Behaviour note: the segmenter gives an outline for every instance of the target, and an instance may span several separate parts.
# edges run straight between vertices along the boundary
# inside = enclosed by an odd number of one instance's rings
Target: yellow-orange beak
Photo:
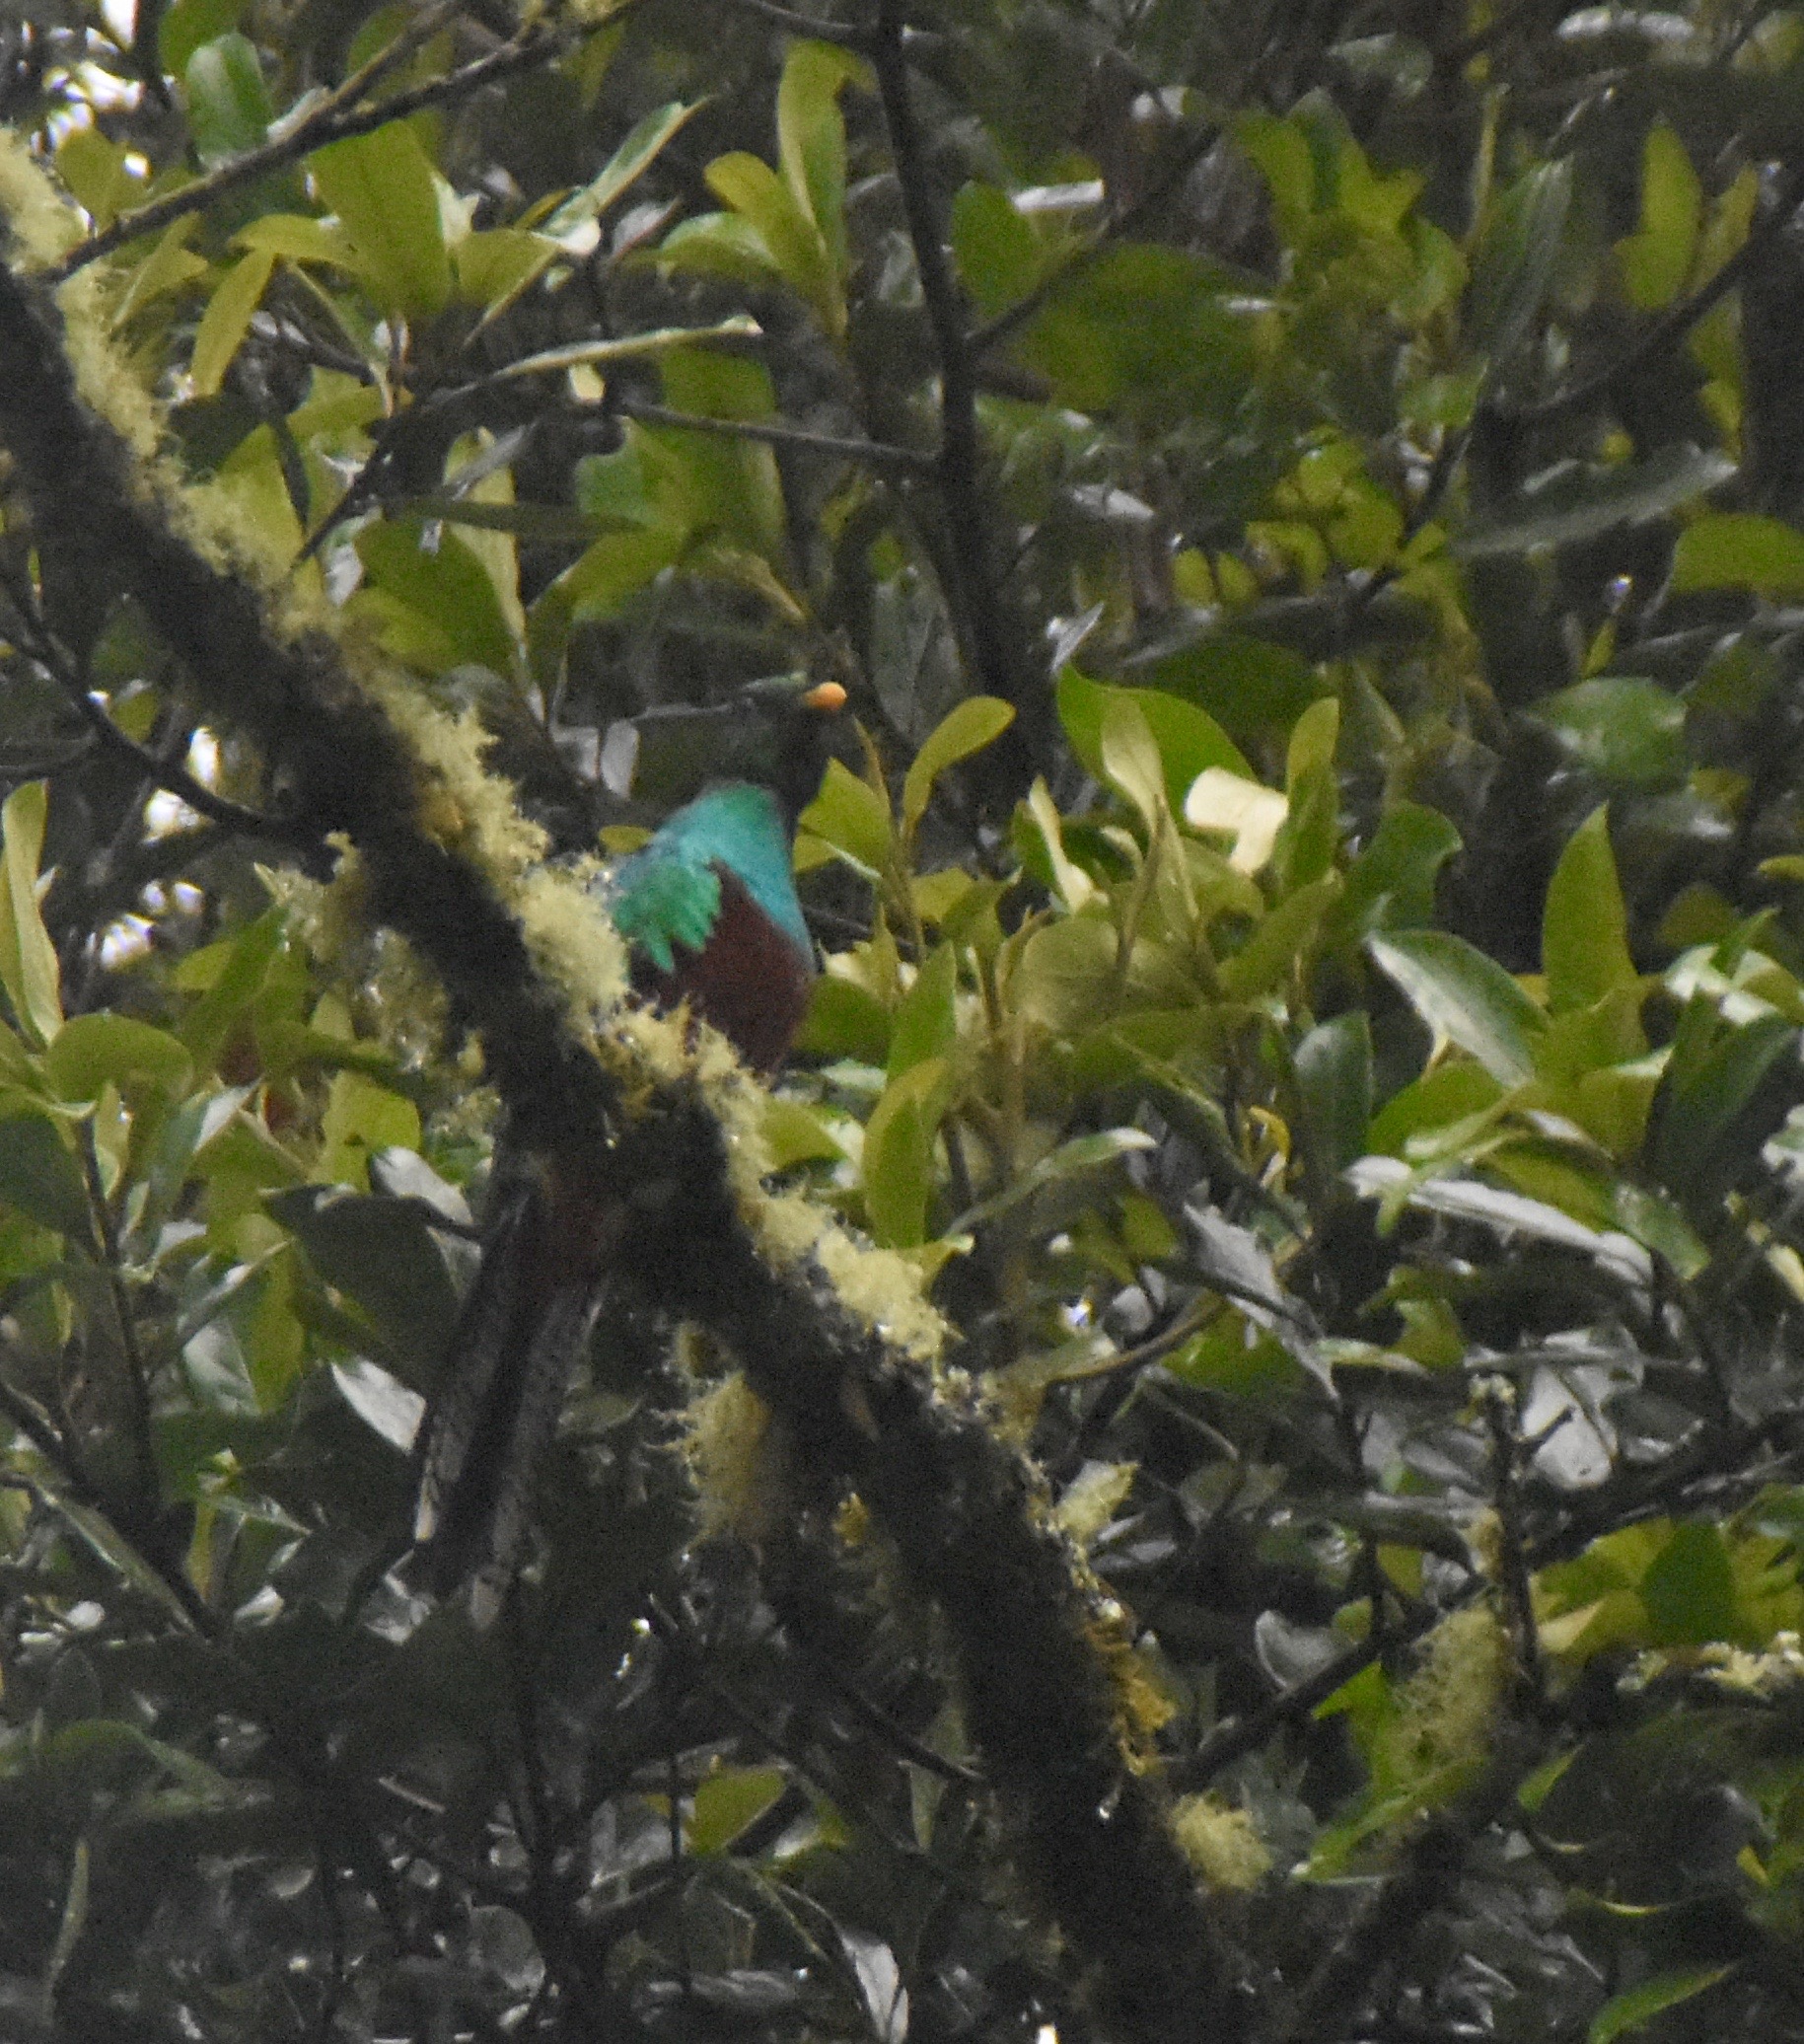
[[[820,713],[835,713],[843,708],[847,700],[847,693],[843,686],[835,681],[829,680],[820,683],[808,691],[801,698],[803,705]]]

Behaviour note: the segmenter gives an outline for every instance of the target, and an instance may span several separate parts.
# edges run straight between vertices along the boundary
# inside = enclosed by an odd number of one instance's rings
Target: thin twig
[[[1735,286],[1766,249],[1790,223],[1804,195],[1804,170],[1787,174],[1770,208],[1753,227],[1742,244],[1701,287],[1661,314],[1619,358],[1576,385],[1544,399],[1512,407],[1487,402],[1484,415],[1503,427],[1543,426],[1584,409],[1610,395],[1626,377],[1673,346]]]
[[[1482,1409],[1489,1438],[1491,1493],[1499,1529],[1499,1583],[1522,1687],[1535,1705],[1545,1701],[1545,1681],[1520,1515],[1520,1479],[1524,1448],[1518,1426],[1517,1388],[1508,1378],[1494,1377],[1482,1389]]]
[[[181,766],[129,736],[95,699],[71,658],[52,633],[36,599],[20,577],[0,565],[0,582],[15,612],[24,648],[57,684],[72,706],[105,744],[136,765],[151,783],[176,796],[205,819],[239,833],[289,842],[312,841],[311,837],[216,793]]]
[[[976,383],[962,302],[948,262],[938,210],[932,195],[924,143],[914,112],[898,0],[880,0],[875,31],[869,49],[940,372],[940,444],[936,466],[950,548],[955,619],[983,688],[1025,710],[1005,635],[996,587],[988,566],[989,543],[979,484],[980,453],[975,403]]]
[[[161,1504],[161,1486],[155,1450],[149,1377],[122,1274],[119,1237],[102,1180],[93,1118],[82,1123],[79,1144],[92,1225],[105,1269],[106,1283],[124,1364],[134,1458],[137,1469],[141,1512],[147,1523],[154,1521]]]
[[[735,419],[682,411],[651,402],[625,397],[615,402],[613,408],[620,414],[649,423],[760,442],[776,447],[830,455],[875,468],[893,468],[931,473],[937,468],[935,458],[924,451],[873,441],[830,435],[775,421]]]
[[[86,239],[46,272],[51,283],[61,283],[89,263],[207,206],[226,193],[311,154],[329,143],[367,134],[428,108],[443,106],[541,61],[558,44],[560,29],[538,23],[504,45],[432,82],[396,95],[373,106],[358,107],[348,104],[345,93],[363,74],[354,77],[283,134],[222,165],[187,186],[119,215],[108,228]]]
[[[859,27],[822,20],[778,4],[773,0],[731,0],[732,5],[790,33],[817,40],[838,44],[862,51],[870,48],[873,38],[870,32]]]

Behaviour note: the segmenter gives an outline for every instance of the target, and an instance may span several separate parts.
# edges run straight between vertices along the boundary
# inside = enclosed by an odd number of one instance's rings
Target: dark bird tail
[[[579,1231],[546,1186],[535,1177],[511,1190],[454,1332],[445,1376],[422,1428],[415,1541],[425,1552],[427,1587],[443,1598],[469,1582],[471,1615],[478,1627],[491,1623],[520,1565],[529,1532],[534,1476],[555,1430],[575,1365],[584,1349],[605,1292],[595,1227]]]

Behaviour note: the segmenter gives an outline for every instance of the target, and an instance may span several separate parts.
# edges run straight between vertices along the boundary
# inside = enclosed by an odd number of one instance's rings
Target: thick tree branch
[[[0,271],[0,432],[40,528],[120,579],[189,674],[202,703],[252,733],[296,785],[302,810],[325,831],[342,831],[362,854],[371,913],[399,930],[438,971],[459,1019],[477,1029],[521,1138],[572,1170],[626,1217],[624,1271],[664,1312],[701,1317],[732,1345],[824,1493],[855,1487],[890,1534],[915,1583],[945,1613],[984,1767],[1013,1816],[1023,1858],[1119,2035],[1157,2044],[1235,2044],[1245,2030],[1225,1984],[1207,1914],[1166,1821],[1162,1789],[1129,1761],[1122,1615],[1048,1524],[1032,1472],[974,1409],[943,1400],[923,1364],[851,1312],[815,1261],[775,1261],[755,1243],[717,1118],[699,1079],[651,1072],[620,1036],[596,1057],[585,1009],[593,991],[562,985],[531,951],[498,864],[441,768],[431,768],[333,637],[278,632],[256,588],[180,538],[121,440],[78,399],[47,294]]]
[[[988,524],[983,503],[974,362],[968,337],[964,306],[950,267],[923,140],[914,110],[899,0],[881,0],[869,49],[940,372],[941,422],[937,474],[948,540],[947,559],[952,580],[948,590],[960,638],[982,688],[1016,705],[1017,724],[991,752],[998,772],[1024,786],[1049,718],[1049,692],[1030,690],[1018,671],[990,554]]]

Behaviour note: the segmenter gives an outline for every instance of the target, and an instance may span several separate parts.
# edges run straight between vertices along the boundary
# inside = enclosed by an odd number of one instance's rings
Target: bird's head
[[[720,703],[702,708],[681,705],[656,708],[610,729],[603,755],[602,773],[611,791],[668,811],[714,783],[749,780],[773,791],[791,828],[818,791],[830,758],[851,754],[856,728],[845,714],[846,690],[836,681],[790,673],[750,682]]]

